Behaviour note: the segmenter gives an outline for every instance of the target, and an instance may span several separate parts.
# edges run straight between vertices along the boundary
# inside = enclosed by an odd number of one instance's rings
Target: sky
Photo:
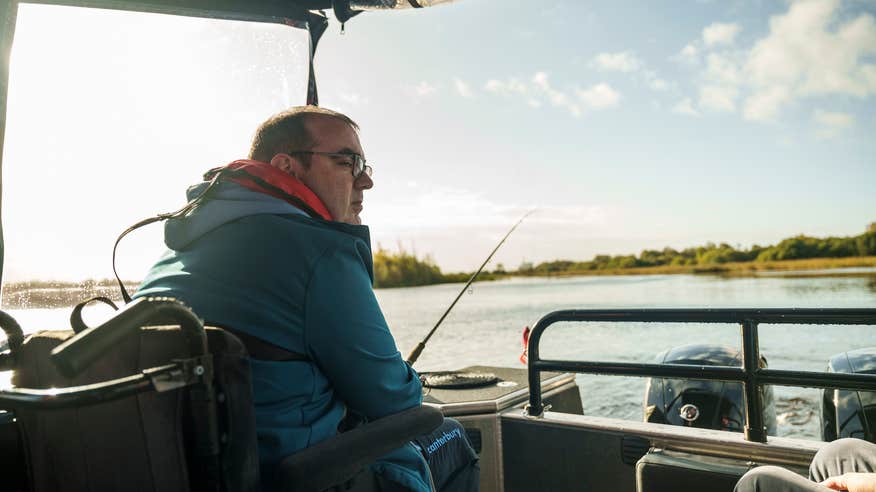
[[[427,9],[362,14],[341,27],[334,20],[320,43],[316,60],[321,105],[347,113],[360,124],[363,146],[374,171],[375,187],[365,194],[363,220],[371,227],[373,244],[428,255],[445,271],[474,271],[519,216],[536,208],[493,259],[507,267],[555,259],[587,260],[598,254],[638,254],[643,250],[726,242],[739,247],[773,243],[796,234],[849,236],[862,233],[876,213],[876,0],[624,2],[461,0]],[[20,7],[12,58],[3,170],[4,280],[110,278],[112,244],[119,233],[138,219],[181,207],[186,186],[199,180],[205,170],[246,156],[255,127],[270,115],[305,101],[307,36],[303,31],[286,26],[24,4]],[[120,245],[118,266],[122,278],[138,280],[163,251],[160,224],[133,233]]]

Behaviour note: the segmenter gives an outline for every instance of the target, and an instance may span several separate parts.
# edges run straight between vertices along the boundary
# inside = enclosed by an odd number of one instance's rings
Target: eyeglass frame
[[[336,164],[350,167],[354,180],[359,179],[362,175],[366,175],[370,178],[373,173],[373,169],[370,165],[366,165],[367,161],[362,155],[352,152],[335,152],[313,151],[291,151],[287,153],[293,155],[297,154],[302,155],[322,155],[337,158],[341,157],[354,159],[352,163],[342,162],[336,162]],[[357,167],[359,169],[358,174],[356,171]]]

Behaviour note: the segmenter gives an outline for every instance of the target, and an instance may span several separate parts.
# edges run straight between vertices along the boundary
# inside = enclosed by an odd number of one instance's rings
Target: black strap
[[[208,322],[207,325],[218,327],[230,333],[239,339],[246,349],[250,357],[257,360],[274,361],[307,361],[311,360],[307,355],[295,352],[289,351],[278,346],[267,342],[259,338],[240,331],[223,326]]]
[[[408,2],[412,7],[417,8],[421,8],[423,7],[421,4],[420,5],[418,0],[408,0]]]
[[[207,172],[209,173],[215,171],[212,175],[208,185],[199,195],[175,212],[160,214],[156,216],[141,220],[128,228],[119,235],[114,244],[112,254],[112,266],[113,272],[119,286],[124,303],[128,303],[132,300],[118,274],[116,266],[116,255],[118,246],[121,240],[128,234],[139,228],[152,223],[182,216],[190,212],[202,202],[219,181],[221,177],[229,171],[221,167]]]
[[[124,302],[128,304],[132,300],[118,274],[116,266],[116,255],[118,246],[121,240],[128,234],[139,228],[152,223],[184,216],[193,210],[208,197],[209,192],[226,176],[244,176],[261,186],[279,195],[284,199],[291,202],[297,207],[306,213],[312,218],[322,218],[316,211],[300,198],[294,196],[258,177],[237,169],[231,169],[227,167],[218,167],[205,172],[204,179],[209,182],[206,188],[197,196],[177,211],[161,214],[141,220],[128,228],[119,235],[114,244],[112,255],[112,269],[120,289]]]
[[[82,309],[87,305],[94,301],[99,301],[110,306],[117,311],[119,309],[115,303],[109,298],[102,296],[97,296],[79,303],[75,306],[71,314],[70,319],[71,327],[76,334],[88,328],[82,319]]]

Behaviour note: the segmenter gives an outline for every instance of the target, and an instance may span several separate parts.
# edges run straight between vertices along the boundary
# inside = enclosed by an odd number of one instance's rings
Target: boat
[[[481,491],[584,490],[654,491],[669,490],[731,490],[737,479],[754,465],[775,464],[803,473],[824,442],[771,436],[775,418],[769,384],[823,388],[823,433],[829,439],[848,435],[872,440],[876,421],[876,371],[872,350],[850,351],[826,361],[823,373],[770,369],[759,352],[759,324],[876,325],[876,309],[585,309],[545,312],[529,334],[526,370],[474,365],[432,381],[422,407],[364,425],[286,459],[277,490],[372,490],[359,473],[371,460],[435,426],[443,414],[461,421],[481,458]],[[13,317],[0,316],[8,340],[0,366],[15,373],[15,387],[0,390],[0,489],[14,490],[259,490],[259,482],[245,344],[224,330],[204,326],[195,313],[173,299],[148,298],[129,303],[107,322],[91,327],[79,323],[76,330],[43,331],[27,337]],[[660,354],[653,364],[545,359],[540,356],[541,335],[559,323],[719,323],[739,325],[743,347],[685,346]],[[318,96],[313,66],[316,47],[329,22],[321,10],[331,10],[342,24],[364,12],[422,8],[445,2],[437,0],[47,0],[40,3],[283,24],[292,29],[305,29],[311,42],[307,102],[317,104]],[[582,396],[574,374],[650,377],[643,422],[583,415]],[[0,91],[0,139],[5,127],[9,64],[18,0],[0,0],[0,52],[3,56]]]

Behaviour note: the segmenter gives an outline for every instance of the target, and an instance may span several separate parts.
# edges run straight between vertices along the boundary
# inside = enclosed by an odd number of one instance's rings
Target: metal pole
[[[543,317],[537,321],[530,333],[527,346],[527,357],[529,392],[529,402],[525,407],[526,414],[531,417],[542,417],[544,410],[541,391],[541,376],[539,349],[540,340],[542,333],[545,329],[556,321],[562,320],[562,313],[553,312]]]
[[[314,64],[315,55],[318,43],[328,26],[328,21],[326,17],[313,13],[309,13],[307,23],[310,40],[309,57],[309,66],[307,92],[306,104],[315,106],[319,106],[316,78]]]
[[[743,362],[747,381],[743,382],[745,398],[745,427],[744,431],[745,439],[749,441],[764,443],[768,441],[763,420],[763,406],[761,388],[759,382],[760,360],[758,338],[758,326],[756,322],[751,320],[744,320],[742,324]]]
[[[0,0],[0,217],[2,217],[2,161],[6,120],[10,59],[12,45],[17,14],[18,0]],[[2,293],[2,280],[5,246],[4,248],[2,221],[0,221],[0,293]]]

